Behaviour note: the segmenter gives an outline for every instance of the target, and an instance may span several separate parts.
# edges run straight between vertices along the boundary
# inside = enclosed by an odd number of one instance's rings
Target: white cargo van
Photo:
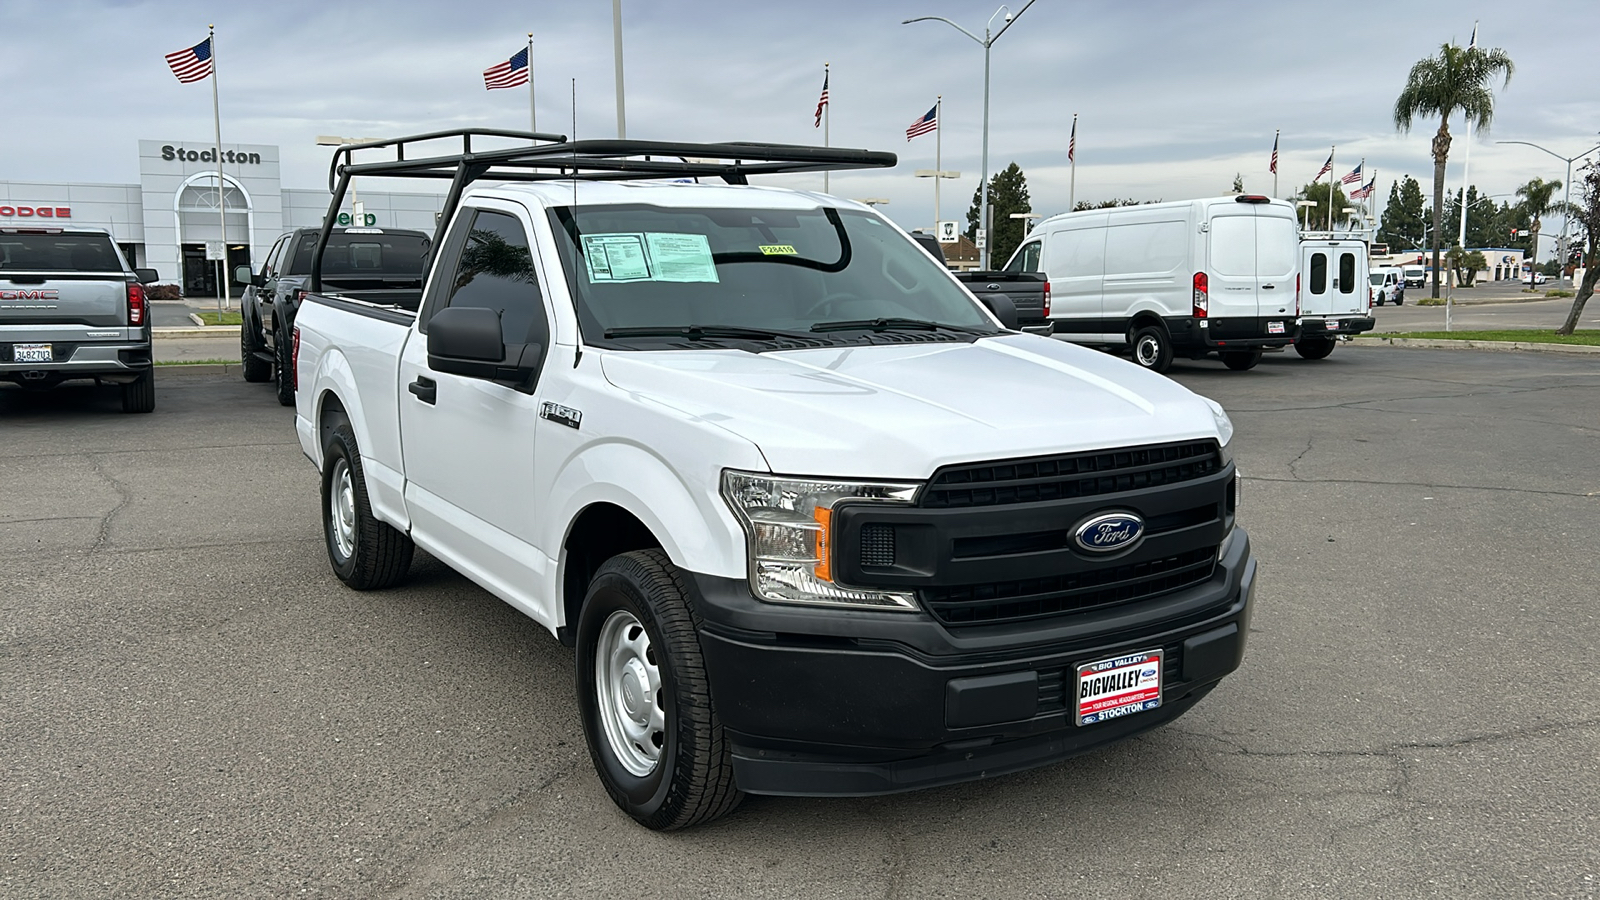
[[[1307,359],[1323,359],[1331,353],[1340,337],[1369,331],[1375,326],[1370,307],[1374,290],[1369,281],[1368,247],[1365,240],[1351,232],[1308,232],[1301,236],[1301,265],[1303,282],[1301,332],[1295,346],[1300,356]]]
[[[1132,352],[1135,363],[1155,371],[1165,371],[1175,355],[1198,359],[1215,352],[1231,370],[1252,369],[1265,348],[1282,348],[1298,336],[1299,238],[1292,205],[1258,195],[1232,195],[1225,197],[1068,213],[1042,220],[1006,266],[1012,271],[1043,271],[1048,275],[1052,293],[1052,336],[1067,341]]]

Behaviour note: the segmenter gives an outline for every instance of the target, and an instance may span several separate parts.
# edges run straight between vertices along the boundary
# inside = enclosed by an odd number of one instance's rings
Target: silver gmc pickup
[[[123,412],[146,413],[153,411],[155,402],[148,302],[144,285],[159,279],[154,269],[133,269],[127,264],[108,231],[57,227],[0,227],[0,379],[28,389],[46,389],[71,379],[93,379],[98,383],[120,385]]]

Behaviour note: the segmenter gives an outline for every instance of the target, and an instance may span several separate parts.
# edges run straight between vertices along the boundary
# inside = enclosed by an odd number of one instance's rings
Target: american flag
[[[1350,192],[1349,198],[1354,199],[1364,199],[1371,196],[1375,188],[1376,175],[1372,179],[1363,186]]]
[[[490,67],[482,73],[487,90],[516,87],[528,83],[529,77],[529,50],[525,47],[506,61]]]
[[[1330,156],[1313,180],[1313,184],[1324,175],[1330,172],[1333,159],[1333,153],[1330,151]]]
[[[1070,135],[1069,142],[1068,158],[1069,162],[1075,162],[1076,125],[1077,120],[1075,115],[1073,122]]]
[[[1277,174],[1278,170],[1278,154],[1279,138],[1275,133],[1275,138],[1269,165],[1269,173],[1273,174]]]
[[[1351,172],[1344,176],[1341,180],[1342,184],[1358,183],[1362,181],[1364,163],[1359,165]]]
[[[183,83],[190,83],[202,80],[213,73],[213,64],[211,38],[207,39],[192,47],[166,55],[165,60],[178,80]]]
[[[923,116],[916,118],[906,130],[906,135],[908,142],[917,136],[937,130],[938,125],[937,114],[937,104]]]
[[[825,68],[825,78],[815,113],[815,120],[814,127],[820,127],[824,108],[829,104],[829,75]]]

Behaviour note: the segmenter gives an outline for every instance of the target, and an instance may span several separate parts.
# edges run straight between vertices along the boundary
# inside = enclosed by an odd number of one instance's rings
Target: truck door
[[[1217,215],[1210,220],[1208,234],[1208,314],[1214,338],[1223,332],[1240,337],[1251,336],[1258,328],[1256,321],[1259,317],[1257,300],[1256,219],[1251,208],[1241,205],[1232,205],[1227,214]]]
[[[545,556],[534,544],[536,518],[541,511],[535,501],[534,478],[535,431],[539,416],[538,388],[532,395],[490,380],[439,372],[429,368],[425,324],[419,317],[419,330],[407,342],[399,365],[401,443],[407,480],[405,496],[417,542],[543,621],[550,618],[534,591],[544,580]],[[514,204],[484,200],[479,208],[462,207],[442,252],[422,310],[423,316],[454,305],[499,310],[505,342],[536,342],[549,349],[551,326],[540,286],[538,251],[529,239],[526,211]]]
[[[1074,219],[1053,227],[1044,242],[1042,265],[1050,281],[1052,296],[1052,319],[1056,336],[1066,339],[1092,342],[1102,340],[1105,331],[1102,293],[1107,216],[1102,214]]]
[[[1330,302],[1331,273],[1330,264],[1331,249],[1325,244],[1307,244],[1303,265],[1302,292],[1302,313],[1307,316],[1318,316],[1327,314],[1332,308]]]
[[[1296,311],[1295,282],[1299,269],[1299,236],[1294,220],[1289,215],[1275,215],[1270,207],[1256,207],[1256,272],[1258,315],[1264,318],[1269,335],[1274,333],[1272,322],[1285,322],[1291,331]]]

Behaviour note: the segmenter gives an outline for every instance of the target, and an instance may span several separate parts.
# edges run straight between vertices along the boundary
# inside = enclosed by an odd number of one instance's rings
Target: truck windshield
[[[971,335],[1000,333],[969,295],[903,234],[877,217],[857,211],[828,209],[797,210],[657,207],[642,204],[552,209],[551,216],[586,341],[657,338],[678,329],[698,337],[828,335],[910,329]]]
[[[331,235],[322,260],[323,279],[373,276],[397,279],[420,279],[425,269],[431,240],[423,234],[411,232],[384,232],[375,230],[367,233],[344,232]],[[301,234],[288,274],[309,274],[318,236],[316,232]]]
[[[93,234],[56,233],[30,234],[0,232],[0,270],[19,271],[100,272],[124,272],[124,264],[108,236]]]

